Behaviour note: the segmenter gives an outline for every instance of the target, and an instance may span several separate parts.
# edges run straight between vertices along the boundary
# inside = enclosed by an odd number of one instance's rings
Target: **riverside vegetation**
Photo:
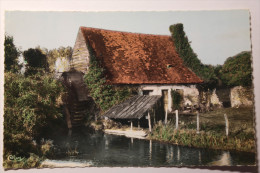
[[[53,141],[48,139],[53,133],[67,128],[63,117],[61,105],[61,96],[65,91],[65,90],[61,83],[55,79],[53,74],[48,73],[48,64],[46,56],[39,50],[34,50],[30,49],[24,52],[24,55],[27,62],[25,73],[21,73],[21,65],[18,64],[18,57],[21,53],[21,51],[17,49],[13,43],[13,37],[9,36],[5,36],[5,72],[4,77],[5,81],[4,88],[4,138],[3,165],[5,169],[30,168],[39,166],[41,161],[52,154],[53,146]]]
[[[4,168],[22,168],[37,167],[43,158],[51,154],[52,144],[51,140],[47,140],[54,131],[58,131],[66,127],[63,119],[62,110],[58,101],[61,95],[64,91],[62,85],[56,80],[47,74],[38,73],[26,77],[20,74],[15,74],[8,71],[5,75],[5,89],[4,126]],[[16,158],[23,158],[21,159],[14,159]]]
[[[244,151],[249,152],[256,152],[255,134],[254,125],[254,118],[252,108],[225,108],[200,114],[200,132],[201,133],[197,134],[196,127],[196,116],[180,115],[180,122],[179,129],[175,130],[175,122],[174,118],[165,125],[160,122],[156,124],[153,128],[153,132],[149,136],[150,139],[181,145],[192,147],[207,148],[217,149],[232,150]],[[230,125],[230,132],[227,138],[225,132],[225,124],[223,115],[224,113],[228,114]]]

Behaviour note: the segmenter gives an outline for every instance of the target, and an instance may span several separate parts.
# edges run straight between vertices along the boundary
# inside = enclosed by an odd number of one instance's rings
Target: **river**
[[[56,151],[54,156],[49,161],[53,163],[75,163],[76,167],[80,163],[88,166],[99,167],[150,167],[177,166],[208,165],[206,166],[216,165],[220,166],[227,165],[231,166],[238,165],[255,165],[256,162],[254,153],[250,153],[233,151],[227,151],[207,149],[192,148],[188,147],[169,144],[162,143],[149,140],[130,138],[122,136],[111,135],[102,133],[87,133],[85,134],[75,134],[70,137],[60,136],[56,145]]]

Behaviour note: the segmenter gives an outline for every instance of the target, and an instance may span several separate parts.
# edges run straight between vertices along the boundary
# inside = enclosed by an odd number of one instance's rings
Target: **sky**
[[[248,10],[227,10],[225,11],[165,11],[157,12],[153,11],[147,12],[73,12],[40,12],[18,11],[7,11],[5,14],[5,33],[14,37],[15,45],[23,51],[38,46],[50,49],[58,48],[62,46],[66,47],[69,46],[73,47],[74,45],[78,30],[80,26],[92,27],[112,30],[151,34],[166,35],[170,35],[169,26],[178,23],[183,23],[184,29],[194,51],[198,56],[202,63],[215,65],[219,64],[222,65],[227,58],[235,55],[243,51],[251,51],[250,30],[250,15]]]

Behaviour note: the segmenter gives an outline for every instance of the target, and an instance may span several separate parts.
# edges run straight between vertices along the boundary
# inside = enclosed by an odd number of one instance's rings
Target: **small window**
[[[152,90],[143,90],[143,95],[152,95],[150,94],[154,91]]]
[[[167,64],[167,68],[172,68],[174,66],[171,64]]]

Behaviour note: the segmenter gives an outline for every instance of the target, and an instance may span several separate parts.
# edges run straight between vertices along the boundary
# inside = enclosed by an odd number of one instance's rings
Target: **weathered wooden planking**
[[[140,110],[138,111],[142,110],[143,114],[146,110],[145,108],[146,108],[148,104],[148,107],[152,106],[150,105],[151,101],[154,97],[145,96],[144,98],[146,98],[141,102],[137,103],[133,110],[135,111],[127,113],[130,115],[128,116],[132,116],[136,118],[140,118],[136,115],[136,112],[139,112],[136,110]]]
[[[135,116],[139,118],[140,118],[145,114],[146,114],[147,111],[151,109],[151,108],[155,106],[155,104],[159,101],[160,97],[153,97],[153,99],[149,101],[149,103],[145,105],[145,106],[135,113]]]
[[[132,99],[127,100],[124,102],[116,106],[111,109],[112,111],[112,113],[115,118],[118,117],[123,118],[122,114],[125,112],[127,112],[130,107],[133,106],[138,99],[143,99],[137,96],[135,96],[131,98]],[[121,109],[118,108],[120,107]]]
[[[137,107],[137,106],[141,104],[141,105],[148,100],[146,97],[140,97],[140,96],[136,98],[137,99],[133,101],[133,102],[126,111],[120,112],[119,115],[119,117],[123,118],[127,118],[127,117],[131,116],[131,113],[136,111]],[[121,113],[121,116],[120,114]]]
[[[154,97],[150,100],[149,100],[148,104],[147,104],[143,107],[139,109],[139,110],[135,112],[135,116],[140,119],[143,115],[147,113],[147,111],[154,107],[156,103],[160,100],[161,97],[159,96],[155,97],[157,96]]]
[[[128,115],[135,106],[136,105],[143,101],[145,98],[146,97],[135,96],[134,98],[129,100],[130,101],[127,101],[122,105],[126,107],[122,110],[120,110],[116,109],[115,112],[117,114],[113,115],[116,116],[118,118],[126,118],[130,115]]]
[[[113,114],[116,118],[116,116],[118,113],[119,112],[123,112],[127,111],[130,107],[130,106],[134,104],[134,102],[137,98],[139,96],[135,96],[130,99],[126,101],[111,108],[108,113],[111,114]]]
[[[160,100],[161,96],[135,96],[113,107],[102,116],[104,116],[109,118],[124,119],[140,119],[148,111],[153,108],[156,103]]]

